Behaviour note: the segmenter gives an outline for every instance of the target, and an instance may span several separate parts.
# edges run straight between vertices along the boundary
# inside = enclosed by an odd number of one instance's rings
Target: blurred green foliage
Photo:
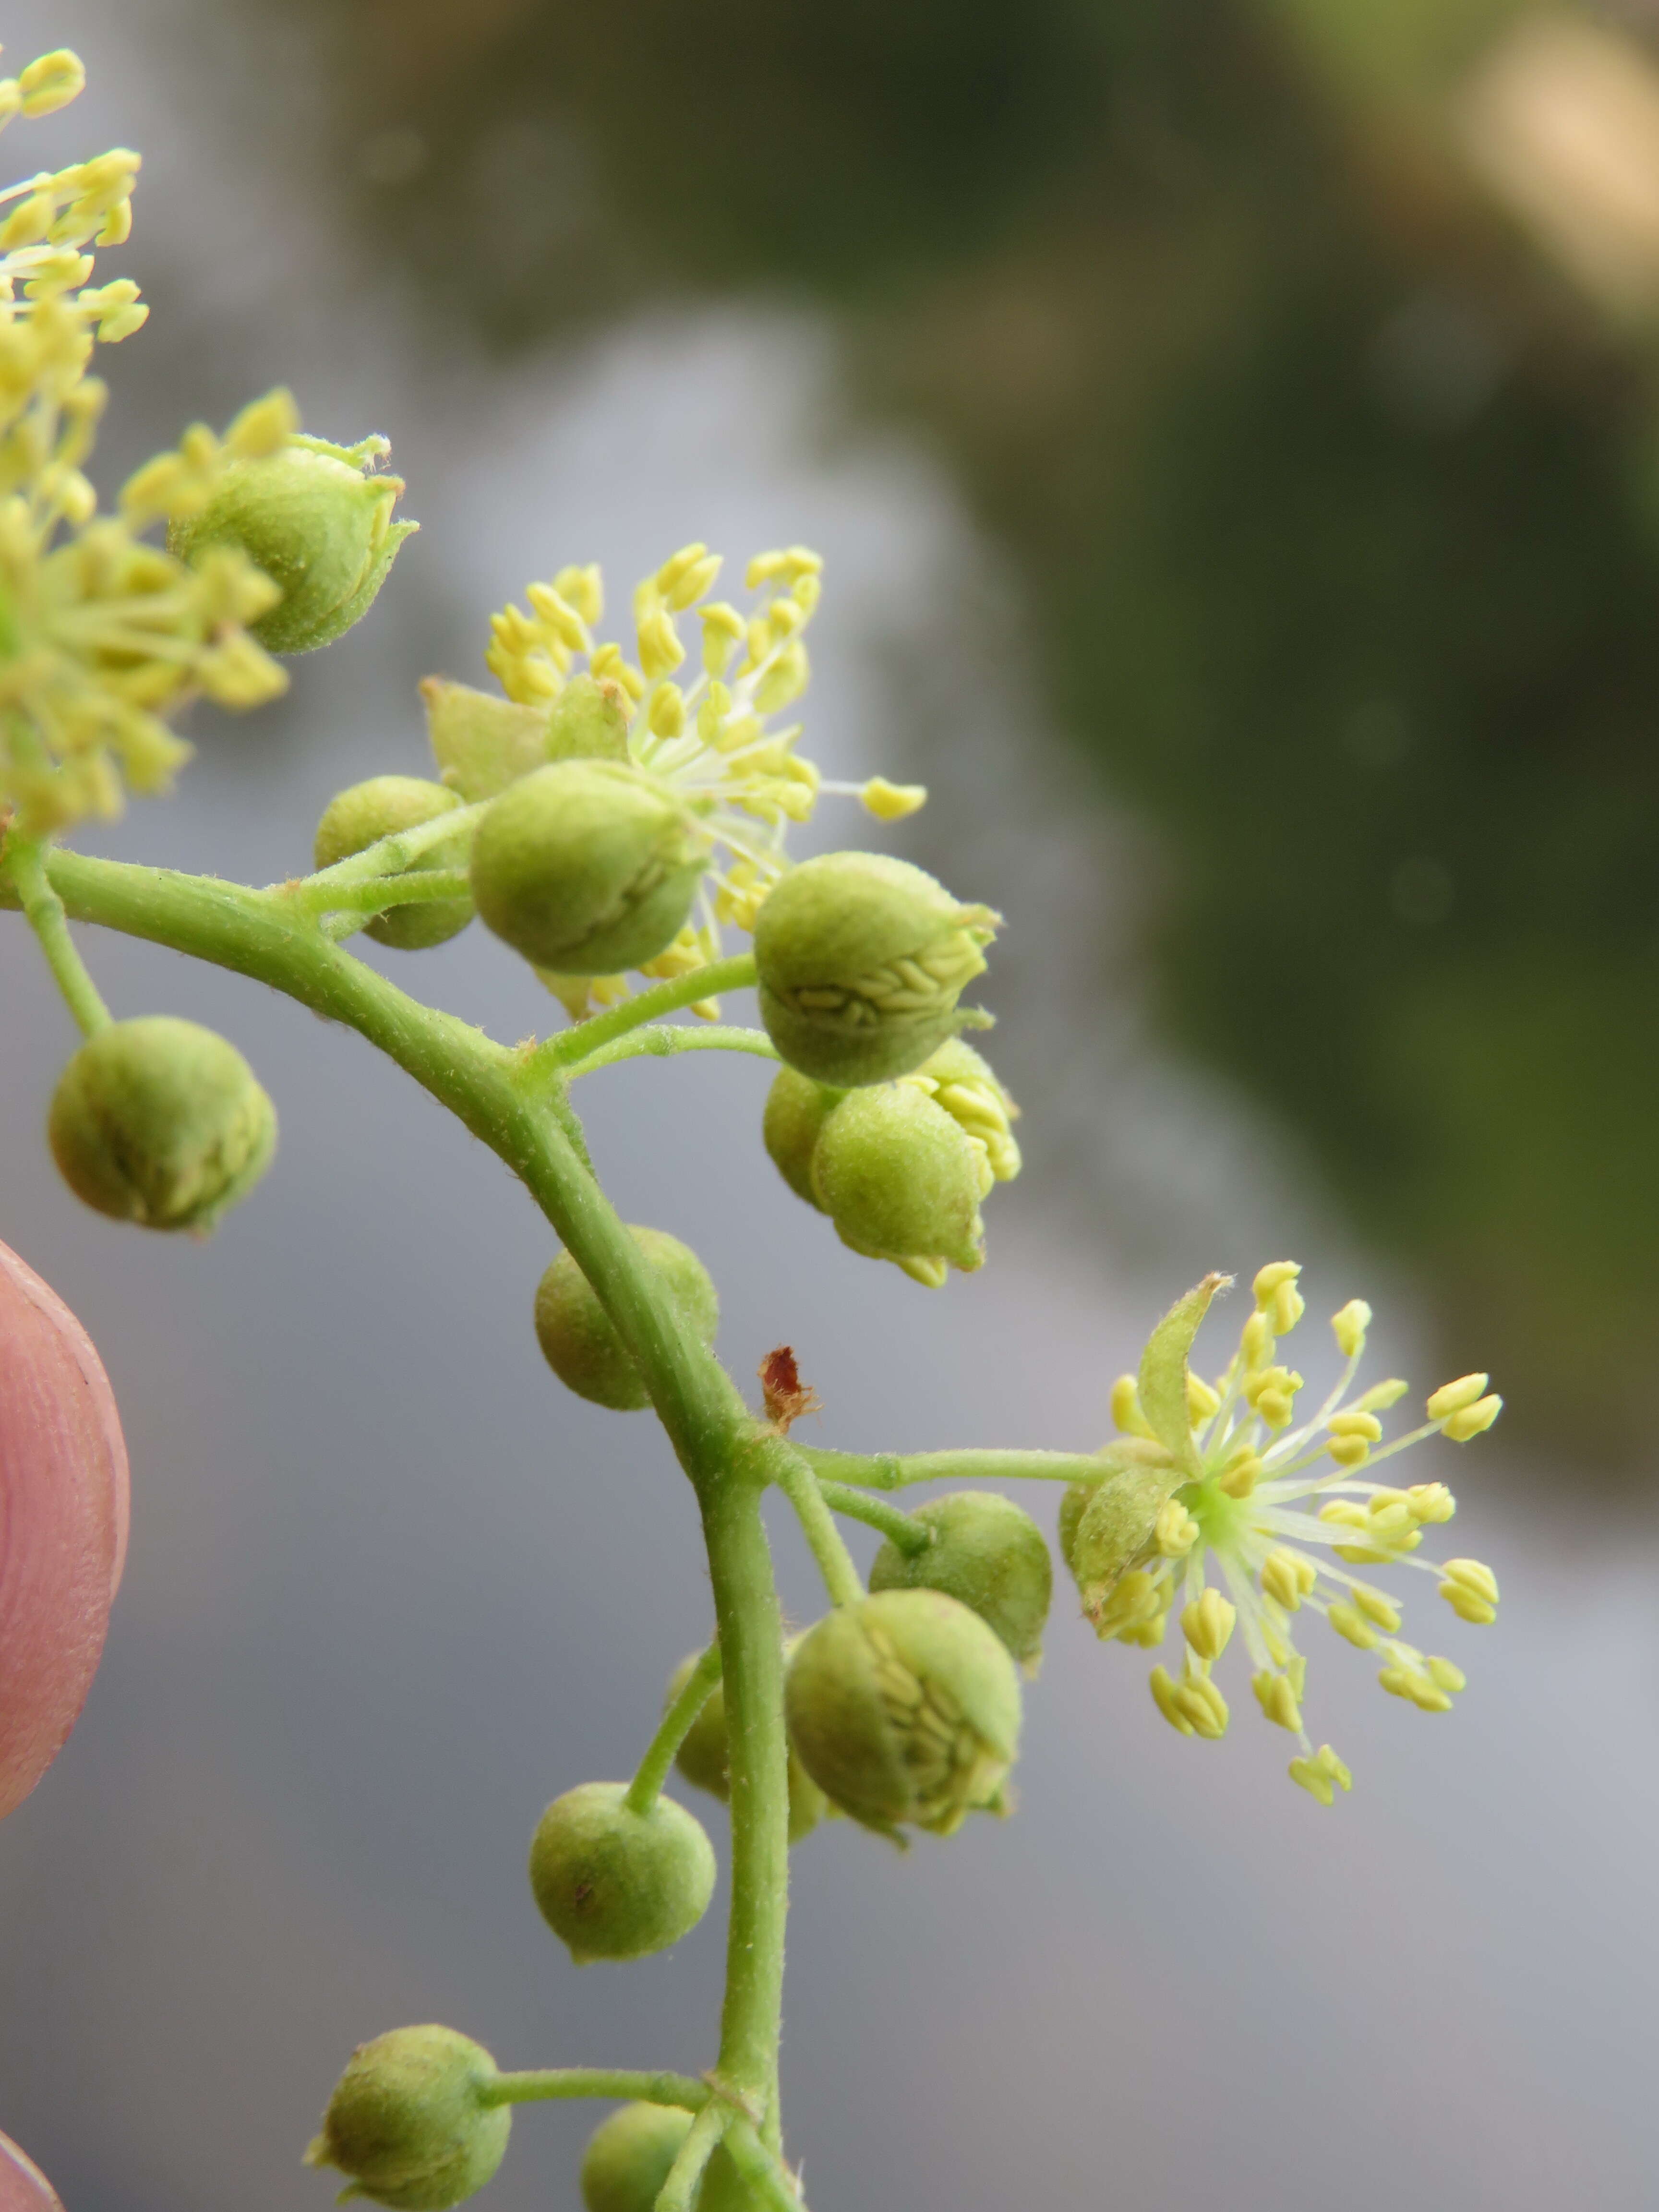
[[[341,160],[370,222],[444,307],[504,344],[572,328],[644,296],[761,285],[821,300],[842,318],[856,395],[923,430],[1027,585],[1056,723],[1098,771],[1100,791],[1154,823],[1172,864],[1148,942],[1167,1030],[1292,1121],[1367,1235],[1417,1267],[1437,1297],[1449,1366],[1491,1364],[1531,1432],[1627,1462],[1639,1442],[1637,1381],[1658,1320],[1659,1160],[1644,1143],[1659,1071],[1658,561],[1633,462],[1648,416],[1648,380],[1396,119],[1510,12],[1505,0],[1443,0],[1382,21],[1394,0],[617,0],[603,10],[550,0],[313,0],[339,57]]]

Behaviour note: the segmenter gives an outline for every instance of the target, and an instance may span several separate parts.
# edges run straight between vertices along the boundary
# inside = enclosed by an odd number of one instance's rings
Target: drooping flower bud
[[[489,928],[538,967],[570,975],[614,975],[656,957],[672,942],[690,915],[708,843],[690,810],[658,781],[636,768],[610,761],[568,760],[535,771],[497,798],[478,828],[473,848],[472,881],[479,913]]]
[[[846,1095],[785,1066],[781,1068],[769,1090],[763,1115],[763,1135],[766,1151],[793,1192],[817,1209],[823,1210],[811,1182],[811,1157],[826,1118]]]
[[[391,520],[392,507],[404,487],[402,478],[371,473],[374,462],[387,449],[385,439],[371,438],[349,449],[296,433],[273,455],[229,463],[216,491],[201,509],[171,523],[168,550],[193,565],[210,548],[240,549],[282,589],[282,601],[249,626],[260,642],[273,652],[292,653],[316,649],[337,639],[368,612],[404,539],[419,526]]]
[[[343,2197],[362,2197],[404,2212],[444,2212],[475,2193],[494,2176],[504,2156],[511,2126],[510,2106],[487,2102],[487,2091],[498,2073],[493,2057],[482,2046],[449,2027],[431,2024],[395,2029],[356,2048],[333,2093],[319,2133],[304,2155],[307,2166],[336,2167],[350,2179]]]
[[[673,1801],[659,1795],[647,1814],[629,1809],[626,1784],[591,1783],[568,1792],[546,1808],[532,1839],[529,1864],[531,1885],[541,1915],[580,1965],[598,1959],[627,1960],[647,1955],[673,1945],[701,1919],[712,1895],[716,1869],[712,1844],[697,1819]]]
[[[535,1331],[545,1358],[562,1382],[580,1396],[614,1410],[641,1410],[649,1403],[649,1395],[637,1364],[580,1267],[568,1253],[562,1253],[542,1276],[535,1303]],[[712,1346],[718,1326],[720,1304],[714,1283],[695,1252],[666,1232],[634,1225],[629,1231],[674,1305],[685,1328]]]
[[[726,1803],[730,1796],[729,1747],[723,1686],[717,1683],[682,1743],[674,1763],[686,1780]],[[789,1837],[792,1843],[801,1839],[817,1826],[827,1808],[824,1796],[807,1773],[792,1744],[788,1757]],[[683,1690],[701,1655],[690,1655],[672,1676],[665,1700],[665,1710]],[[786,1645],[786,1657],[792,1654],[800,1640],[798,1637]]]
[[[785,875],[763,902],[755,925],[761,1018],[785,1063],[823,1083],[846,1087],[877,1083],[915,1069],[963,1024],[956,1004],[963,987],[986,967],[982,951],[1000,919],[987,907],[959,905],[933,878],[908,863],[884,855],[840,852],[810,860]]]
[[[145,1017],[114,1024],[88,1040],[69,1061],[54,1093],[48,1118],[48,1138],[57,1164],[76,1194],[102,1214],[157,1229],[207,1231],[259,1180],[274,1151],[277,1129],[274,1108],[240,1054],[218,1035],[192,1022],[169,1017]]]
[[[926,1588],[942,1592],[965,1605],[994,1630],[1015,1660],[1030,1674],[1036,1672],[1052,1596],[1053,1572],[1048,1547],[1035,1521],[1012,1500],[994,1492],[969,1491],[933,1498],[909,1516],[932,1539],[925,1549],[905,1551],[890,1539],[877,1554],[868,1578],[871,1591]]]
[[[337,793],[323,813],[314,837],[315,866],[325,869],[392,834],[416,828],[462,805],[459,795],[438,782],[390,774],[368,780]],[[470,896],[394,906],[366,924],[366,933],[379,943],[399,949],[423,949],[445,942],[467,926],[474,911]],[[453,844],[430,848],[416,865],[422,870],[465,866],[468,842],[462,835]]]
[[[794,1656],[787,1678],[786,1706],[790,1732],[806,1770],[834,1803],[865,1825],[891,1835],[905,1822],[943,1835],[953,1832],[971,1809],[994,1807],[1017,1752],[1022,1705],[1018,1674],[1004,1644],[988,1626],[959,1601],[932,1589],[903,1589],[877,1594],[828,1614],[807,1634]]]
[[[983,1231],[978,1205],[994,1184],[986,1149],[921,1090],[903,1083],[861,1088],[847,1095],[825,1118],[811,1155],[814,1195],[847,1245],[866,1256],[890,1260],[926,1286],[941,1287],[950,1266],[970,1273],[983,1264]]]
[[[652,2212],[673,2162],[692,2124],[693,2114],[681,2108],[637,2103],[623,2106],[604,2121],[589,2140],[580,2169],[580,2189],[585,2212]],[[706,2168],[696,2199],[697,2212],[756,2212],[756,2202],[724,2146],[717,2147]]]
[[[100,1659],[125,1558],[130,1498],[127,1455],[112,1392],[95,1350],[74,1315],[17,1255],[0,1243],[0,1819],[13,1810],[33,1790],[64,1743],[81,1711]]]

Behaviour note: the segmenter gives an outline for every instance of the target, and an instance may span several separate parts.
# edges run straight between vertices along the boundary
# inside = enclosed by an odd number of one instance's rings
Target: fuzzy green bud
[[[336,794],[321,817],[314,838],[314,863],[319,869],[329,867],[386,837],[423,824],[462,805],[460,796],[439,782],[390,774],[368,780]],[[392,908],[366,923],[366,933],[380,944],[400,949],[424,949],[448,940],[469,924],[474,909],[470,896],[455,899],[428,901]],[[463,835],[449,844],[428,848],[415,865],[422,870],[465,866],[468,842]]]
[[[1172,1464],[1169,1452],[1155,1441],[1126,1437],[1101,1453],[1102,1477],[1070,1485],[1060,1508],[1060,1540],[1062,1556],[1077,1584],[1085,1615],[1099,1628],[1112,1617],[1109,1601],[1126,1575],[1150,1554],[1159,1510],[1186,1479],[1182,1470]]]
[[[694,2115],[682,2109],[635,2102],[612,2113],[591,2136],[580,2168],[580,2189],[585,2212],[652,2212],[673,2162],[691,2127]],[[757,2201],[742,2179],[724,2146],[716,2148],[705,2170],[695,2201],[697,2212],[757,2212]]]
[[[814,1081],[787,1066],[781,1068],[770,1086],[763,1114],[763,1135],[767,1152],[793,1192],[809,1204],[822,1210],[811,1181],[811,1164],[814,1149],[827,1117],[847,1094]]]
[[[756,920],[755,943],[762,1019],[785,1063],[823,1083],[845,1087],[877,1083],[914,1070],[963,1024],[956,1003],[963,985],[985,969],[983,950],[1000,919],[986,907],[959,905],[933,878],[913,865],[884,855],[840,852],[810,860],[786,874],[767,897]]]
[[[50,1105],[47,1137],[58,1166],[75,1194],[102,1214],[157,1229],[206,1231],[258,1181],[276,1149],[276,1121],[274,1107],[241,1054],[222,1036],[192,1022],[169,1017],[146,1017],[113,1024],[83,1043],[64,1068]]]
[[[730,1796],[729,1747],[723,1686],[717,1683],[681,1744],[674,1762],[684,1778],[725,1803]],[[791,1843],[800,1840],[816,1826],[827,1808],[824,1796],[805,1771],[792,1745],[788,1759],[789,1837]],[[702,1655],[690,1655],[671,1677],[665,1701],[665,1710],[684,1688]],[[800,1638],[793,1639],[786,1647],[786,1655],[792,1654]]]
[[[511,2126],[510,2107],[488,2102],[488,2090],[498,2074],[494,2060],[482,2046],[445,2026],[424,2025],[394,2030],[357,2047],[331,2099],[320,2133],[305,2154],[307,2165],[335,2166],[350,2178],[341,2198],[362,2197],[404,2212],[444,2212],[475,2193],[494,2176],[504,2156]]]
[[[995,1807],[1017,1751],[1022,1705],[1018,1675],[1005,1644],[986,1623],[957,1600],[930,1589],[883,1591],[830,1613],[808,1633],[793,1656],[786,1682],[786,1709],[792,1737],[808,1771],[833,1802],[865,1825],[891,1835],[905,1822],[945,1835],[953,1832],[971,1809]]]
[[[959,1037],[951,1039],[903,1080],[926,1090],[935,1103],[956,1120],[965,1133],[984,1144],[991,1171],[997,1181],[1012,1180],[1019,1174],[1022,1164],[1019,1149],[1012,1132],[1012,1121],[1018,1117],[1019,1109],[982,1055]]]
[[[548,1806],[534,1833],[529,1860],[530,1881],[540,1913],[580,1965],[599,1959],[626,1960],[647,1955],[673,1945],[700,1920],[712,1895],[717,1868],[706,1831],[690,1812],[659,1795],[648,1813],[637,1814],[628,1808],[626,1784],[593,1783],[578,1786]]]
[[[877,1554],[868,1577],[872,1592],[929,1588],[955,1598],[986,1621],[1028,1674],[1036,1674],[1052,1596],[1053,1571],[1047,1544],[1035,1521],[1011,1499],[993,1492],[969,1491],[944,1496],[924,1504],[908,1517],[931,1538],[926,1547],[908,1552],[889,1539]]]
[[[170,525],[168,550],[190,562],[213,548],[240,549],[283,591],[280,603],[250,625],[252,634],[271,652],[294,654],[330,644],[368,612],[403,540],[419,526],[392,521],[392,509],[404,487],[401,478],[369,472],[386,442],[376,437],[349,449],[296,433],[274,455],[229,463],[218,488],[202,509]]]
[[[472,882],[478,910],[489,927],[535,964],[563,975],[610,975],[641,965],[668,946],[690,915],[708,853],[708,840],[691,814],[660,782],[639,769],[611,761],[566,760],[539,769],[514,785],[494,802],[480,825],[472,848]]]
[[[866,1256],[888,1259],[928,1287],[941,1287],[950,1266],[969,1273],[983,1264],[983,1231],[978,1206],[994,1183],[986,1149],[923,1091],[908,1083],[861,1088],[846,1096],[825,1118],[811,1156],[814,1195],[847,1245]]]
[[[649,1394],[637,1364],[572,1255],[562,1252],[541,1278],[535,1302],[535,1328],[544,1356],[562,1382],[580,1396],[614,1410],[641,1410],[649,1403]],[[665,1231],[632,1225],[629,1232],[660,1282],[687,1332],[712,1346],[718,1327],[719,1297],[711,1278],[692,1249]]]

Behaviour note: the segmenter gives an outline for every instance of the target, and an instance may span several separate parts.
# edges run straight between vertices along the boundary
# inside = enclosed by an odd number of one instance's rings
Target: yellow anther
[[[48,115],[73,101],[83,88],[86,80],[84,65],[72,51],[59,49],[38,58],[21,71],[17,81],[22,114],[31,119]]]
[[[866,811],[880,821],[899,821],[915,812],[927,802],[927,787],[920,785],[895,785],[881,775],[868,780],[860,788],[860,798]]]
[[[1139,1621],[1139,1625],[1118,1631],[1118,1641],[1149,1649],[1155,1648],[1163,1642],[1166,1632],[1167,1611],[1161,1611]]]
[[[1287,1426],[1293,1417],[1293,1401],[1285,1393],[1270,1389],[1261,1392],[1255,1402],[1255,1409],[1269,1429],[1276,1431]]]
[[[1218,1393],[1200,1377],[1189,1372],[1186,1381],[1186,1400],[1189,1422],[1195,1427],[1210,1419],[1218,1409],[1220,1401]]]
[[[1436,1482],[1413,1486],[1406,1493],[1407,1502],[1414,1518],[1424,1523],[1443,1523],[1454,1516],[1456,1508],[1455,1498],[1445,1485]]]
[[[671,674],[684,659],[684,649],[667,611],[659,606],[647,611],[636,623],[641,666],[648,681],[657,681]]]
[[[647,718],[649,727],[653,734],[666,738],[678,736],[685,725],[685,698],[679,686],[670,681],[659,685],[653,692]]]
[[[1438,1594],[1449,1603],[1459,1617],[1473,1625],[1490,1625],[1496,1620],[1498,1593],[1497,1583],[1490,1570],[1475,1560],[1458,1559],[1443,1563]]]
[[[1114,1423],[1121,1432],[1151,1438],[1153,1433],[1140,1408],[1136,1376],[1126,1373],[1115,1379],[1110,1393],[1110,1407]]]
[[[241,459],[264,458],[276,452],[300,427],[299,412],[291,392],[280,386],[244,408],[231,422],[224,436],[227,448]]]
[[[1311,1559],[1279,1547],[1263,1559],[1259,1577],[1262,1590],[1290,1613],[1299,1609],[1303,1598],[1312,1590],[1317,1577],[1317,1568]]]
[[[1280,1284],[1273,1294],[1270,1309],[1270,1315],[1276,1334],[1282,1335],[1288,1333],[1297,1326],[1305,1311],[1305,1302],[1292,1281]]]
[[[763,714],[772,714],[790,704],[805,688],[810,678],[810,665],[805,650],[799,641],[793,641],[782,649],[755,691],[756,703]]]
[[[1352,1601],[1370,1620],[1389,1634],[1396,1633],[1400,1628],[1401,1617],[1399,1608],[1384,1593],[1362,1583],[1354,1583],[1350,1593]]]
[[[1234,1453],[1226,1462],[1218,1478],[1218,1486],[1224,1494],[1235,1498],[1243,1498],[1252,1494],[1261,1473],[1262,1462],[1260,1455],[1245,1447]]]
[[[1301,1725],[1299,1705],[1291,1683],[1286,1675],[1264,1669],[1253,1675],[1252,1686],[1261,1711],[1269,1721],[1292,1732],[1299,1732]]]
[[[708,556],[708,546],[700,540],[682,547],[660,566],[653,580],[656,591],[666,599],[689,573],[694,572]]]
[[[1193,1732],[1206,1740],[1218,1740],[1225,1734],[1231,1714],[1222,1692],[1206,1676],[1195,1671],[1189,1662],[1182,1680],[1173,1687],[1172,1697],[1176,1708],[1186,1718]]]
[[[1370,1446],[1363,1437],[1339,1436],[1333,1438],[1328,1447],[1329,1455],[1339,1466],[1351,1469],[1361,1466],[1369,1459]]]
[[[749,562],[745,575],[745,586],[751,590],[769,582],[782,582],[787,587],[806,577],[817,578],[823,567],[823,557],[802,545],[756,555]]]
[[[1339,1601],[1330,1603],[1327,1616],[1332,1628],[1356,1648],[1364,1650],[1374,1649],[1379,1641],[1378,1634],[1354,1605],[1346,1601]]]
[[[1401,1378],[1389,1378],[1373,1386],[1353,1401],[1352,1410],[1380,1413],[1389,1410],[1407,1394],[1409,1383]]]
[[[1424,1661],[1425,1668],[1436,1686],[1444,1692],[1454,1693],[1463,1692],[1467,1686],[1467,1677],[1455,1664],[1443,1657],[1431,1656]]]
[[[1166,1608],[1164,1581],[1145,1570],[1134,1569],[1123,1575],[1091,1618],[1102,1641],[1120,1636],[1127,1640],[1130,1632],[1144,1628],[1152,1619],[1160,1619]]]
[[[1426,1674],[1406,1665],[1395,1665],[1383,1669],[1379,1675],[1379,1683],[1389,1693],[1407,1699],[1425,1712],[1444,1712],[1451,1710],[1451,1698],[1446,1691],[1436,1686]]]
[[[1382,1433],[1381,1423],[1373,1413],[1362,1408],[1351,1408],[1331,1416],[1327,1426],[1333,1436],[1360,1438],[1370,1443],[1379,1442]]]
[[[1322,1746],[1315,1757],[1292,1759],[1288,1769],[1291,1778],[1328,1808],[1332,1805],[1336,1788],[1346,1792],[1352,1790],[1352,1773],[1328,1745]]]
[[[1349,1301],[1333,1316],[1331,1324],[1339,1349],[1346,1358],[1355,1358],[1364,1348],[1373,1316],[1372,1310],[1365,1300],[1356,1298]]]
[[[1246,1400],[1270,1428],[1276,1430],[1287,1425],[1292,1415],[1294,1395],[1304,1385],[1301,1375],[1281,1365],[1273,1365],[1252,1375],[1245,1383],[1244,1394]]]
[[[1195,1655],[1207,1663],[1212,1663],[1221,1656],[1231,1635],[1237,1617],[1236,1608],[1215,1587],[1209,1587],[1182,1610],[1181,1623],[1183,1636]]]
[[[1268,1311],[1279,1288],[1285,1284],[1294,1284],[1301,1271],[1300,1263],[1282,1261],[1267,1264],[1258,1271],[1253,1280],[1253,1291],[1259,1311]]]
[[[1161,1507],[1154,1526],[1154,1540],[1160,1553],[1169,1558],[1184,1557],[1191,1549],[1200,1534],[1199,1523],[1176,1498],[1170,1498]]]
[[[526,586],[526,595],[538,618],[543,636],[556,657],[585,652],[588,644],[587,631],[579,615],[551,583],[532,582]]]
[[[633,702],[638,702],[647,688],[645,679],[640,670],[624,660],[619,645],[606,642],[597,647],[590,657],[590,669],[596,680],[616,682]]]
[[[1250,1316],[1241,1334],[1241,1352],[1247,1372],[1254,1373],[1265,1366],[1270,1358],[1274,1342],[1270,1319],[1259,1310]]]
[[[1172,1727],[1183,1735],[1194,1734],[1193,1724],[1182,1710],[1177,1701],[1176,1686],[1166,1668],[1160,1665],[1153,1669],[1149,1679],[1152,1695],[1159,1711]]]
[[[603,578],[599,563],[568,566],[559,570],[553,579],[553,587],[590,629],[600,620],[604,608]]]
[[[1474,1404],[1486,1392],[1489,1376],[1484,1373],[1468,1375],[1440,1387],[1426,1401],[1426,1412],[1431,1421],[1440,1421]]]
[[[1479,1399],[1475,1403],[1455,1413],[1445,1422],[1443,1432],[1449,1441],[1465,1443],[1490,1428],[1502,1410],[1503,1400],[1497,1393]]]

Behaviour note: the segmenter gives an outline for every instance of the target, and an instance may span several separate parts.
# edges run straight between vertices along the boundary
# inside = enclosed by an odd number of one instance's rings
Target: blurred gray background
[[[481,2039],[503,2063],[702,2064],[714,2047],[721,1911],[665,1960],[577,1973],[533,1913],[521,1864],[548,1797],[636,1760],[671,1668],[708,1629],[690,1498],[652,1424],[574,1402],[540,1364],[528,1314],[550,1236],[496,1163],[358,1042],[253,987],[112,939],[85,948],[117,1011],[185,1012],[228,1033],[276,1097],[283,1145],[261,1190],[207,1245],[125,1232],[80,1210],[51,1171],[40,1126],[72,1030],[19,921],[0,924],[0,1231],[80,1313],[111,1370],[133,1453],[133,1548],[102,1673],[65,1755],[0,1835],[0,2121],[51,2173],[71,2212],[301,2212],[329,2198],[297,2159],[352,2044],[396,2023],[438,2018]],[[416,679],[433,668],[478,681],[489,611],[567,560],[601,558],[613,596],[693,535],[729,554],[804,538],[828,560],[806,747],[830,774],[926,775],[937,799],[894,842],[1010,916],[987,990],[1031,1170],[989,1204],[990,1265],[934,1295],[850,1255],[781,1188],[758,1146],[764,1067],[711,1056],[605,1073],[580,1097],[601,1170],[625,1213],[695,1243],[722,1287],[721,1349],[739,1377],[786,1339],[825,1401],[820,1439],[864,1449],[1000,1442],[1090,1449],[1149,1322],[1200,1268],[1303,1258],[1313,1331],[1355,1292],[1379,1306],[1378,1364],[1434,1383],[1409,1275],[1364,1252],[1294,1130],[1158,1040],[1133,918],[1158,883],[1156,842],[1127,810],[1087,802],[1031,676],[1020,585],[927,446],[842,404],[835,326],[799,299],[650,296],[569,340],[495,356],[374,255],[331,190],[329,57],[295,17],[169,0],[67,0],[8,11],[8,61],[65,42],[87,58],[93,88],[67,115],[9,137],[15,171],[123,141],[145,152],[130,270],[152,301],[152,325],[114,355],[101,479],[281,380],[325,434],[387,431],[422,526],[371,619],[257,719],[196,718],[199,756],[171,804],[139,805],[97,848],[263,881],[301,870],[326,799],[364,774],[423,769]],[[1220,1745],[1177,1741],[1152,1711],[1142,1655],[1096,1644],[1062,1592],[1030,1713],[1018,1816],[900,1856],[841,1823],[798,1850],[785,2060],[791,2141],[817,2208],[1103,2206],[1638,2208],[1659,2196],[1653,2057],[1656,1536],[1643,1508],[1559,1455],[1522,1457],[1498,1435],[1419,1469],[1458,1486],[1457,1548],[1491,1559],[1505,1589],[1501,1626],[1477,1638],[1416,1600],[1420,1635],[1469,1667],[1456,1715],[1431,1721],[1378,1692],[1360,1656],[1316,1638],[1308,1714],[1356,1770],[1355,1794],[1326,1814],[1285,1781],[1285,1743],[1246,1713]],[[368,956],[505,1039],[553,1024],[534,980],[477,928],[434,954]],[[491,2205],[571,2208],[590,2110],[526,2111]],[[800,1545],[776,1528],[786,1596],[803,1620],[818,1604]],[[823,805],[818,842],[867,842],[872,826]]]

